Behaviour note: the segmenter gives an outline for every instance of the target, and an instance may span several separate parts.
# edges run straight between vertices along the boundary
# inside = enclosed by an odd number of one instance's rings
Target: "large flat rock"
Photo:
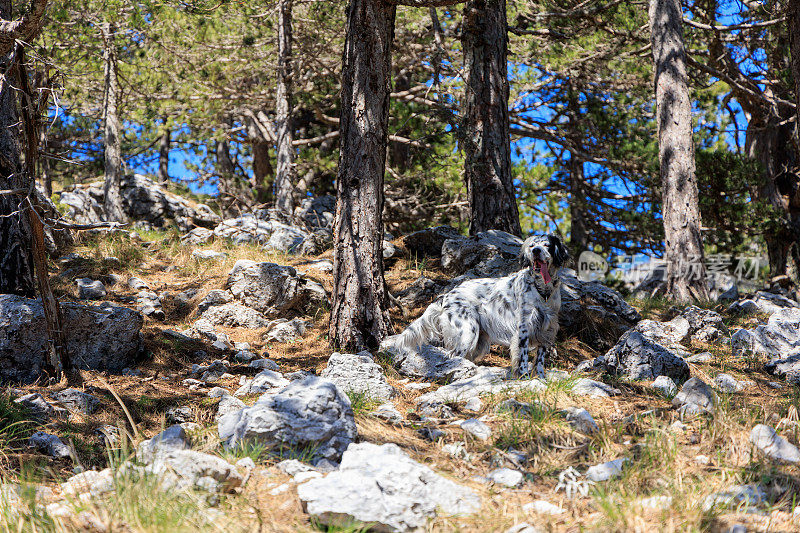
[[[74,365],[78,368],[119,372],[124,368],[132,366],[142,351],[142,342],[140,333],[143,323],[142,314],[126,308],[109,306],[91,306],[66,302],[61,305],[67,344],[67,350]],[[47,332],[41,300],[27,299],[19,296],[5,294],[0,296],[0,381],[30,382],[39,378],[47,356]]]

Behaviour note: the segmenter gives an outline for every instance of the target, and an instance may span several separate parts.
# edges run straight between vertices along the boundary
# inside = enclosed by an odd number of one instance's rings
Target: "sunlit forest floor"
[[[391,365],[382,363],[389,382],[399,391],[393,403],[404,416],[402,424],[389,424],[369,415],[378,404],[368,398],[351,396],[360,440],[397,443],[414,459],[480,494],[482,511],[468,517],[438,518],[428,525],[430,531],[504,531],[524,521],[543,531],[722,531],[737,523],[756,531],[799,531],[800,513],[793,514],[800,485],[800,469],[796,466],[777,466],[758,457],[747,437],[755,424],[768,423],[797,443],[799,388],[785,384],[779,389],[773,388],[759,358],[733,359],[725,338],[712,345],[692,344],[692,353],[710,351],[714,357],[706,364],[690,364],[692,374],[710,383],[719,372],[755,382],[753,386],[734,394],[721,393],[717,412],[680,423],[671,401],[644,382],[626,382],[605,375],[602,380],[623,391],[619,396],[601,399],[574,396],[569,392],[575,377],[549,382],[546,391],[516,398],[539,404],[528,414],[497,413],[494,409],[505,397],[485,397],[480,413],[494,432],[488,441],[476,440],[446,420],[439,424],[444,436],[434,443],[422,437],[414,399],[426,391],[409,389]],[[140,377],[84,372],[85,384],[103,403],[94,415],[36,423],[5,395],[0,398],[0,457],[3,481],[31,486],[24,494],[26,513],[0,505],[0,528],[11,531],[305,531],[317,529],[305,514],[289,477],[272,467],[280,460],[256,446],[230,451],[221,446],[214,419],[219,399],[182,385],[199,349],[221,358],[207,343],[182,341],[166,330],[183,331],[196,319],[196,304],[211,289],[222,288],[236,260],[249,259],[292,265],[331,290],[331,274],[317,270],[308,258],[270,254],[255,246],[233,246],[218,242],[201,248],[226,252],[227,258],[202,262],[192,257],[193,247],[181,244],[175,233],[143,233],[141,243],[123,236],[83,237],[73,251],[82,257],[78,275],[95,278],[114,273],[123,280],[110,288],[106,301],[134,308],[135,293],[124,280],[135,274],[158,293],[199,289],[189,304],[167,296],[163,299],[164,321],[147,320],[143,332],[149,357],[139,365]],[[195,448],[232,461],[247,456],[258,464],[241,490],[212,501],[200,492],[166,492],[140,480],[122,480],[110,496],[75,498],[71,512],[57,513],[45,505],[59,493],[59,483],[73,475],[76,466],[87,469],[118,465],[133,454],[137,443],[166,427],[166,410],[178,406],[189,406],[200,429],[192,436]],[[234,341],[250,343],[252,351],[277,362],[283,372],[302,370],[320,373],[331,353],[327,340],[327,310],[320,309],[303,339],[289,343],[263,343],[263,330],[218,327]],[[586,495],[568,495],[559,486],[559,474],[570,466],[579,470],[620,457],[631,459],[620,477],[589,487]],[[709,495],[752,482],[783,496],[765,508],[706,508],[703,503]],[[435,259],[422,262],[399,259],[386,273],[388,287],[395,294],[422,275],[445,280]],[[56,434],[76,450],[76,460],[47,458],[26,448],[27,438],[37,429]],[[487,484],[478,479],[499,466],[515,466],[509,449],[527,454],[522,488],[509,489]],[[552,367],[571,371],[578,362],[603,354],[574,339],[562,339]],[[567,406],[585,407],[601,429],[591,436],[574,432],[557,413]],[[62,299],[78,299],[74,283],[55,264],[51,282]],[[669,311],[668,302],[630,301],[647,318],[664,319]],[[122,436],[120,447],[108,450],[98,428],[115,425]],[[258,372],[232,361],[235,377],[214,384],[231,390],[238,387],[238,375]],[[542,499],[563,509],[560,514],[539,514],[524,505]],[[725,317],[728,329],[754,325],[764,317]],[[495,349],[482,364],[507,367],[507,351]],[[404,317],[398,309],[391,310],[398,330],[424,310],[422,306]],[[34,384],[18,388],[48,397],[52,390]],[[462,443],[459,458],[443,450],[444,445]],[[476,416],[453,405],[457,418]],[[112,266],[102,260],[110,255],[121,260]],[[329,252],[313,259],[331,259]],[[256,396],[242,398],[250,404]]]

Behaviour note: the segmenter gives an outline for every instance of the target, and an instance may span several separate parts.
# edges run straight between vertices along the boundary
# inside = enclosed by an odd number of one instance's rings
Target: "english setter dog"
[[[430,305],[420,318],[411,323],[403,332],[385,339],[381,347],[388,350],[416,348],[423,344],[435,344],[444,347],[450,356],[459,356],[474,361],[479,360],[489,352],[491,345],[498,344],[510,347],[512,376],[517,377],[530,374],[529,353],[536,349],[535,369],[538,377],[544,377],[545,355],[554,351],[561,302],[560,293],[560,279],[561,269],[569,259],[569,252],[558,236],[550,235],[529,237],[522,245],[520,256],[522,270],[501,278],[482,278],[465,281]]]

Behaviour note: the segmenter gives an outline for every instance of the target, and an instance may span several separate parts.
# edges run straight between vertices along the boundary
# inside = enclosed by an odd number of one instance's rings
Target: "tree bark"
[[[687,82],[682,26],[682,12],[679,0],[650,0],[649,14],[655,77],[660,170],[662,189],[662,212],[665,236],[666,284],[666,296],[679,301],[708,299],[697,188],[692,131],[691,104]]]
[[[169,159],[171,140],[171,132],[166,125],[167,121],[165,117],[163,122],[164,128],[159,143],[158,176],[158,180],[162,185],[166,185],[170,182],[169,169]]]
[[[507,28],[505,0],[469,0],[465,5],[463,17],[462,46],[464,55],[466,96],[463,112],[463,147],[465,155],[465,177],[470,205],[470,235],[494,228],[521,236],[518,208],[511,173],[509,118],[508,108],[509,88],[507,73]]]
[[[388,329],[387,298],[383,270],[382,248],[383,232],[382,212],[384,200],[383,189],[388,128],[392,40],[394,36],[395,6],[381,0],[350,0],[348,5],[345,47],[343,56],[340,131],[340,156],[337,181],[337,206],[334,224],[334,281],[329,335],[332,345],[338,349],[357,350],[377,346],[386,335]]]
[[[32,252],[31,229],[26,217],[20,210],[22,197],[3,194],[0,198],[0,293],[35,297],[35,288],[34,265]],[[6,78],[0,78],[0,189],[23,189],[29,186],[23,172],[20,156],[19,133],[19,122],[16,105],[16,91],[9,78],[11,70],[11,57],[4,53],[0,58],[0,72],[6,73]],[[11,0],[0,0],[0,17],[6,20],[11,20]]]
[[[121,148],[121,128],[118,111],[119,88],[117,66],[117,53],[114,34],[117,30],[111,23],[102,23],[101,28],[103,40],[104,78],[104,106],[103,110],[104,122],[104,208],[107,221],[125,222],[127,218],[123,209],[120,189],[123,171]]]
[[[583,183],[585,178],[584,173],[584,163],[576,154],[572,153],[568,162],[569,181],[570,189],[570,217],[571,221],[570,236],[570,247],[574,257],[578,257],[580,253],[588,249],[589,244],[586,223],[586,198]]]
[[[795,88],[795,101],[797,105],[796,110],[798,117],[796,124],[797,131],[800,132],[800,0],[788,0],[787,5],[787,19],[791,58],[791,67]]]
[[[269,200],[271,193],[270,186],[274,181],[274,170],[271,163],[269,151],[270,143],[260,139],[253,141],[252,145],[253,157],[253,171],[254,181],[252,185],[257,202],[264,203]]]
[[[292,144],[294,137],[292,125],[293,96],[292,91],[293,62],[292,53],[292,0],[279,0],[278,7],[279,11],[278,22],[278,77],[276,93],[277,159],[277,172],[274,184],[275,196],[275,206],[279,212],[287,216],[291,216],[294,210],[294,185],[296,181],[295,160],[295,149]]]

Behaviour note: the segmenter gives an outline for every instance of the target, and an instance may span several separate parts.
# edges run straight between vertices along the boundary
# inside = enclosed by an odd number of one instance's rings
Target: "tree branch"
[[[733,31],[767,27],[781,23],[785,21],[787,17],[780,17],[778,18],[762,22],[743,24],[738,24],[727,26],[714,26],[702,23],[686,18],[683,19],[683,23],[699,29],[719,31]]]
[[[453,5],[462,3],[466,0],[385,0],[390,4],[414,7],[440,7]]]
[[[17,40],[27,42],[29,42],[38,35],[42,25],[41,20],[43,17],[49,0],[32,0],[30,10],[19,19],[12,21],[0,19],[0,54],[6,55],[11,49]]]

